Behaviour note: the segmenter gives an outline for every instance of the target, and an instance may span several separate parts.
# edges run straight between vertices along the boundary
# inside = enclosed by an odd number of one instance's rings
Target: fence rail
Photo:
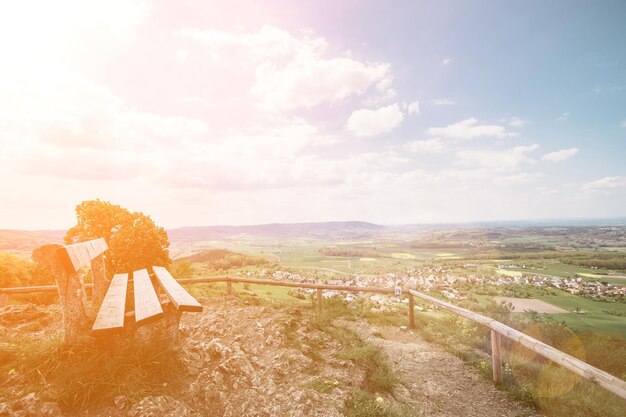
[[[409,328],[415,328],[414,313],[414,297],[424,300],[445,310],[490,328],[491,336],[493,379],[497,382],[502,382],[501,337],[506,337],[545,358],[565,368],[626,400],[626,382],[614,376],[591,365],[495,320],[428,295],[415,290],[403,290],[402,293],[409,298]],[[232,283],[242,283],[310,289],[316,290],[318,309],[322,312],[323,306],[323,290],[376,293],[383,294],[395,294],[394,288],[342,286],[325,284],[319,284],[232,277],[213,277],[211,278],[190,278],[177,280],[182,284],[212,283],[226,282],[228,294],[232,294]],[[8,294],[12,294],[55,291],[57,287],[53,286],[0,288],[0,307]],[[92,284],[85,284],[86,288]]]

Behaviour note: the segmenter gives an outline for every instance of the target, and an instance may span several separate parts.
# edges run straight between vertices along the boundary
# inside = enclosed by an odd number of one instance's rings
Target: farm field
[[[572,329],[583,331],[596,331],[617,334],[626,337],[626,317],[607,314],[606,311],[626,315],[626,304],[622,303],[611,303],[595,301],[572,295],[564,291],[554,290],[559,294],[555,296],[537,296],[537,298],[551,304],[562,308],[570,312],[566,314],[560,314],[554,318],[563,321]],[[577,308],[580,308],[581,314],[573,312]]]
[[[501,275],[509,277],[520,277],[524,274],[523,273],[522,271],[515,270],[501,269],[497,269],[496,272],[499,275]]]
[[[563,322],[574,331],[589,331],[614,335],[626,338],[626,304],[622,303],[597,301],[588,299],[554,288],[548,290],[531,287],[524,287],[524,291],[529,298],[510,297],[525,300],[538,300],[565,311],[561,313],[541,313],[552,317],[555,321]],[[483,306],[487,306],[489,302],[501,300],[506,297],[500,295],[496,296],[470,292],[471,296]],[[515,311],[514,314],[522,314],[524,313]]]
[[[603,281],[607,279],[611,280],[620,279],[626,280],[626,276],[622,275],[613,275],[599,274],[581,273],[577,273],[578,276],[586,278],[590,278]]]
[[[536,299],[532,299],[508,297],[502,297],[498,296],[494,298],[498,303],[507,302],[512,304],[514,312],[535,311],[541,313],[550,313],[552,314],[567,313],[568,311],[559,307],[557,307],[544,301]]]
[[[610,277],[602,275],[601,279],[598,270],[580,267],[579,266],[560,263],[546,263],[544,268],[536,268],[512,269],[509,271],[515,271],[528,274],[534,274],[550,276],[555,276],[563,278],[578,277],[589,280],[599,280],[615,284],[624,284],[625,280],[624,278],[614,277]]]

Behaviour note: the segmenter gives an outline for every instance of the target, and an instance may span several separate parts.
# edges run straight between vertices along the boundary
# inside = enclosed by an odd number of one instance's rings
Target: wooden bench
[[[155,266],[126,273],[118,273],[109,281],[105,270],[103,256],[108,247],[103,238],[88,241],[64,246],[56,245],[47,245],[33,252],[33,260],[49,267],[56,281],[63,314],[65,338],[68,342],[78,340],[87,333],[97,337],[118,334],[124,335],[136,339],[137,333],[141,334],[140,339],[148,341],[153,339],[166,340],[176,340],[181,312],[202,312],[203,306],[186,291],[171,275],[165,267]],[[92,302],[90,307],[86,297],[83,280],[80,270],[91,262],[93,279]]]

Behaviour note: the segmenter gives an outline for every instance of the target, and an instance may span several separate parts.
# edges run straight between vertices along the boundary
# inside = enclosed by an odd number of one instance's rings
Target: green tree
[[[8,253],[0,253],[0,287],[13,287],[37,285],[46,285],[53,284],[54,280],[46,268]]]
[[[106,257],[106,267],[109,274],[114,273],[127,272],[155,265],[168,267],[172,262],[169,256],[169,241],[166,231],[161,227],[157,226],[150,217],[140,212],[131,212],[121,206],[98,200],[83,201],[76,207],[77,225],[68,230],[64,240],[68,244],[84,241],[101,237],[105,239],[109,247]]]
[[[189,278],[193,277],[194,273],[194,269],[192,265],[189,261],[185,260],[179,260],[181,261],[174,262],[169,269],[172,276],[176,278]]]

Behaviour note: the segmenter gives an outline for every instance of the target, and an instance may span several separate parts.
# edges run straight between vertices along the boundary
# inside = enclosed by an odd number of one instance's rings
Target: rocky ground
[[[236,298],[214,297],[201,300],[205,307],[204,313],[184,314],[181,323],[180,355],[182,366],[180,373],[170,381],[165,381],[158,394],[135,399],[123,393],[108,401],[77,412],[63,410],[56,402],[43,400],[46,381],[42,381],[40,391],[25,392],[18,377],[0,379],[0,417],[55,416],[167,417],[182,416],[342,416],[345,409],[345,403],[363,381],[363,370],[349,360],[341,360],[342,345],[337,339],[312,324],[316,316],[307,308],[276,308],[252,305]],[[384,400],[408,404],[425,416],[535,416],[534,412],[513,401],[476,370],[440,348],[422,341],[416,334],[395,328],[371,326],[365,322],[345,322],[347,326],[384,351],[392,368],[402,382],[390,398]],[[0,336],[10,337],[13,332],[37,330],[47,326],[53,328],[58,321],[58,311],[21,306],[0,309]]]
[[[394,394],[398,400],[412,405],[421,410],[424,416],[443,417],[465,416],[470,417],[534,417],[539,415],[535,410],[527,407],[512,399],[506,393],[499,390],[475,368],[447,352],[440,346],[425,342],[417,333],[393,327],[379,327],[370,325],[364,322],[354,322],[346,324],[367,341],[379,347],[386,353],[395,372],[402,382],[397,388]]]

